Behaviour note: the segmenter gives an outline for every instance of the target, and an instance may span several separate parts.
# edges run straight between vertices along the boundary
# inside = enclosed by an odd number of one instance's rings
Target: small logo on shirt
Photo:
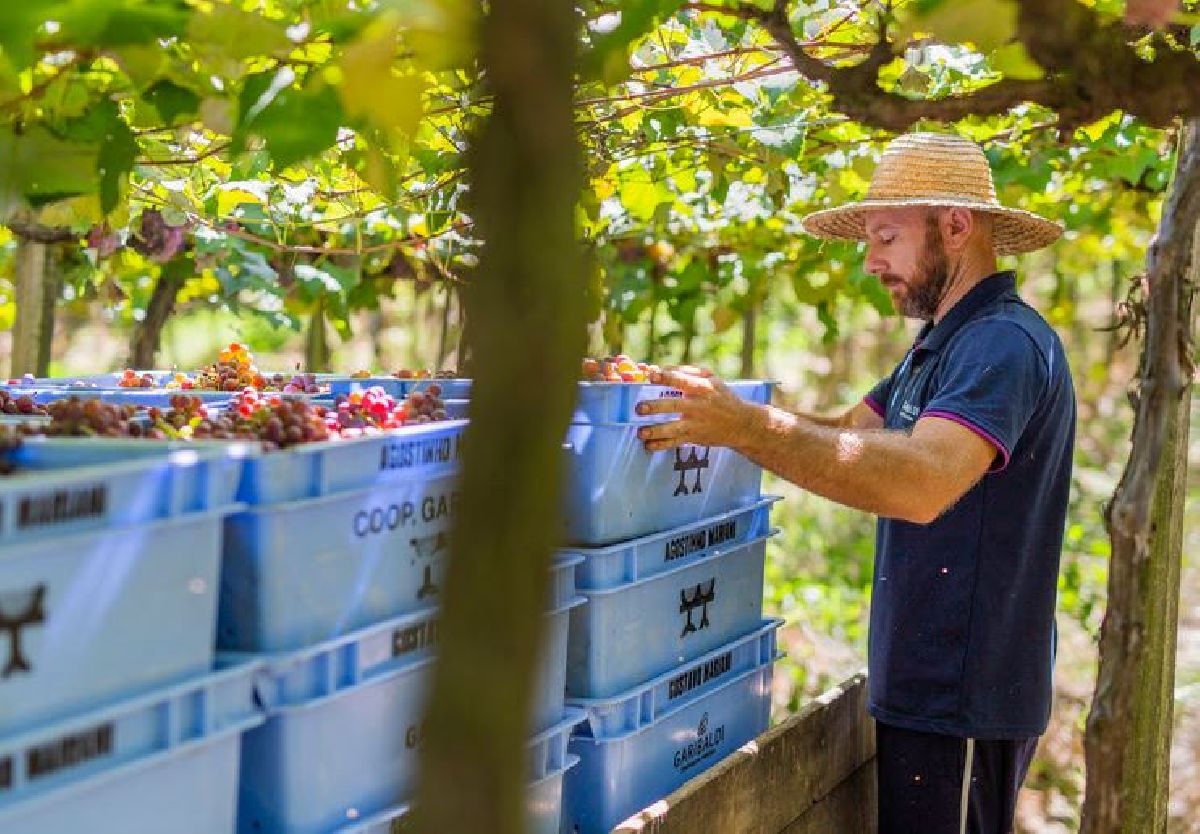
[[[901,405],[900,413],[901,419],[908,421],[915,421],[920,412],[917,406],[907,402]]]

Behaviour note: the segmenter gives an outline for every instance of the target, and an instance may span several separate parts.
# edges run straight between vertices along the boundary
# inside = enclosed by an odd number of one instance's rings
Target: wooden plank
[[[777,834],[812,810],[875,756],[874,724],[866,713],[866,677],[860,673],[819,697],[791,719],[774,728],[667,797],[614,829],[614,834],[661,834],[715,831],[742,834]]]
[[[876,810],[877,794],[877,780],[874,758],[857,770],[800,818],[789,825],[780,834],[874,834],[879,830]]]

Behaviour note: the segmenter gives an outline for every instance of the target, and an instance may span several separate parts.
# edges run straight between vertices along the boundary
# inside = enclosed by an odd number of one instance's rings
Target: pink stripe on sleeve
[[[863,398],[863,402],[876,413],[879,417],[884,418],[885,416],[885,409],[869,395],[868,395]]]
[[[1002,459],[998,467],[994,463],[988,472],[1002,472],[1007,466],[1010,459],[1010,451],[994,435],[958,415],[944,411],[935,410],[922,413],[921,417],[934,417],[947,420],[962,426],[976,434],[995,447]]]

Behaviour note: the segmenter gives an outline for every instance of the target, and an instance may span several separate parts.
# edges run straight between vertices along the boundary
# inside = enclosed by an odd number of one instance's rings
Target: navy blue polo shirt
[[[981,281],[938,322],[927,324],[900,365],[868,394],[865,401],[884,417],[886,429],[909,431],[920,418],[937,417],[963,425],[995,446],[996,455],[990,471],[937,520],[925,525],[879,518],[869,637],[869,711],[877,720],[906,729],[986,739],[1024,738],[1043,734],[1050,714],[1057,576],[1069,493],[1075,423],[1075,400],[1070,372],[1060,340],[1043,318],[1017,296],[1013,272],[999,272]]]

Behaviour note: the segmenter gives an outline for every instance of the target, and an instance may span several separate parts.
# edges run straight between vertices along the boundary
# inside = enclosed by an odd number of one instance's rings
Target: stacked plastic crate
[[[761,469],[729,449],[688,446],[654,454],[645,452],[636,430],[648,420],[636,414],[636,404],[645,399],[679,395],[678,391],[646,384],[582,383],[567,446],[571,461],[565,537],[578,545],[564,551],[580,560],[575,583],[588,602],[572,613],[567,672],[568,703],[587,712],[568,748],[581,762],[566,775],[562,831],[572,834],[600,834],[671,791],[767,728],[777,622],[762,619],[763,575],[771,498],[761,497]],[[744,399],[766,403],[771,392],[768,382],[735,382],[730,385]]]
[[[219,834],[234,830],[240,734],[263,720],[252,695],[256,668],[250,663],[214,672],[214,634],[222,521],[231,508],[241,468],[241,446],[182,450],[111,440],[28,440],[3,456],[16,471],[0,479],[0,831],[42,834],[84,830],[104,834],[152,831],[173,834]]]
[[[248,460],[240,496],[250,507],[227,520],[217,641],[226,658],[254,657],[265,665],[256,689],[269,718],[243,740],[238,830],[247,834],[317,834],[388,831],[391,821],[405,814],[414,788],[429,671],[437,641],[437,610],[455,507],[464,420],[399,429],[386,435],[293,447]],[[583,601],[574,592],[574,559],[556,563],[548,614],[552,639],[544,661],[534,719],[539,734],[530,742],[530,830],[549,833],[558,831],[562,775],[569,763],[566,747],[571,727],[580,719],[564,710],[564,689],[569,611]]]

